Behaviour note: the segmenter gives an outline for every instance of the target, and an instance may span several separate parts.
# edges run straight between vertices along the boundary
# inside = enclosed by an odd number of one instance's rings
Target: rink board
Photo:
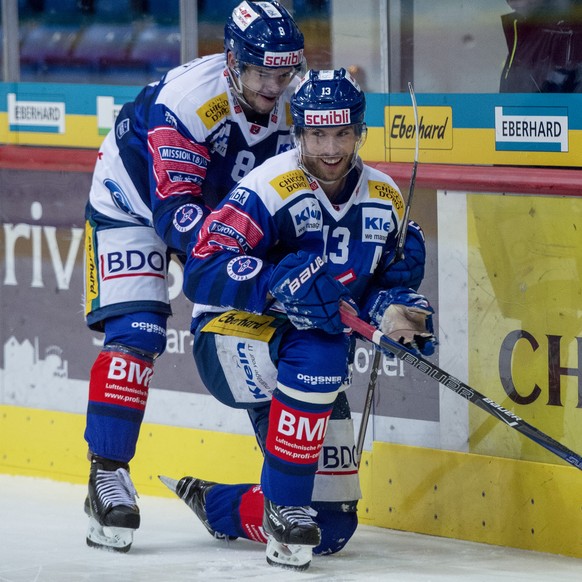
[[[363,498],[359,506],[360,522],[367,525],[566,555],[582,558],[579,534],[582,528],[579,495],[580,472],[574,468],[473,454],[374,442],[372,451],[364,456],[361,471]],[[137,454],[132,464],[132,477],[140,495],[173,496],[157,479],[158,473],[179,478],[186,474],[228,483],[258,481],[262,459],[253,437],[145,423],[143,427]],[[81,439],[85,421],[83,415],[0,405],[0,473],[40,477],[82,484],[87,478],[86,450]],[[84,500],[79,499],[79,512]]]

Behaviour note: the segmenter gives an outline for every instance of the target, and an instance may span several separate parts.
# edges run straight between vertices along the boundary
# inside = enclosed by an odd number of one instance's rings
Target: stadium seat
[[[133,66],[140,67],[158,76],[162,74],[166,71],[180,64],[180,32],[178,26],[163,25],[152,22],[145,26],[136,36],[129,53],[128,62]]]

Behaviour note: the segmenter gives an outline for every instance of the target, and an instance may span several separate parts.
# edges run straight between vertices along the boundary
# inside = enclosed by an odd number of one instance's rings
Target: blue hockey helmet
[[[304,76],[290,100],[290,107],[294,127],[298,128],[311,127],[328,127],[342,125],[359,125],[363,128],[366,104],[364,93],[350,73],[343,68],[335,70],[311,70]]]
[[[304,46],[304,37],[288,11],[276,1],[249,1],[245,0],[237,6],[227,20],[225,27],[225,52],[232,51],[239,65],[248,64],[263,67],[275,68],[280,67],[294,67],[300,70],[304,64],[303,50]]]

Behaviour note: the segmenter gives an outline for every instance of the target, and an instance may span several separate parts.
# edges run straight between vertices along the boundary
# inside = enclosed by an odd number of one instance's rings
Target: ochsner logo
[[[345,109],[327,110],[305,110],[305,126],[323,126],[346,125],[351,125],[350,109],[346,108]]]
[[[303,49],[297,51],[283,52],[273,53],[275,52],[265,52],[263,62],[264,66],[275,67],[295,66],[301,63],[303,56]]]

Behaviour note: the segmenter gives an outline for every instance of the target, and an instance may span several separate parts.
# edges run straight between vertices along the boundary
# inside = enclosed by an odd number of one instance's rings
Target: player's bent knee
[[[357,512],[345,512],[337,510],[319,509],[314,502],[313,506],[318,512],[316,520],[321,530],[322,537],[321,542],[314,550],[315,554],[323,555],[336,553],[343,549],[353,535],[358,525]]]

